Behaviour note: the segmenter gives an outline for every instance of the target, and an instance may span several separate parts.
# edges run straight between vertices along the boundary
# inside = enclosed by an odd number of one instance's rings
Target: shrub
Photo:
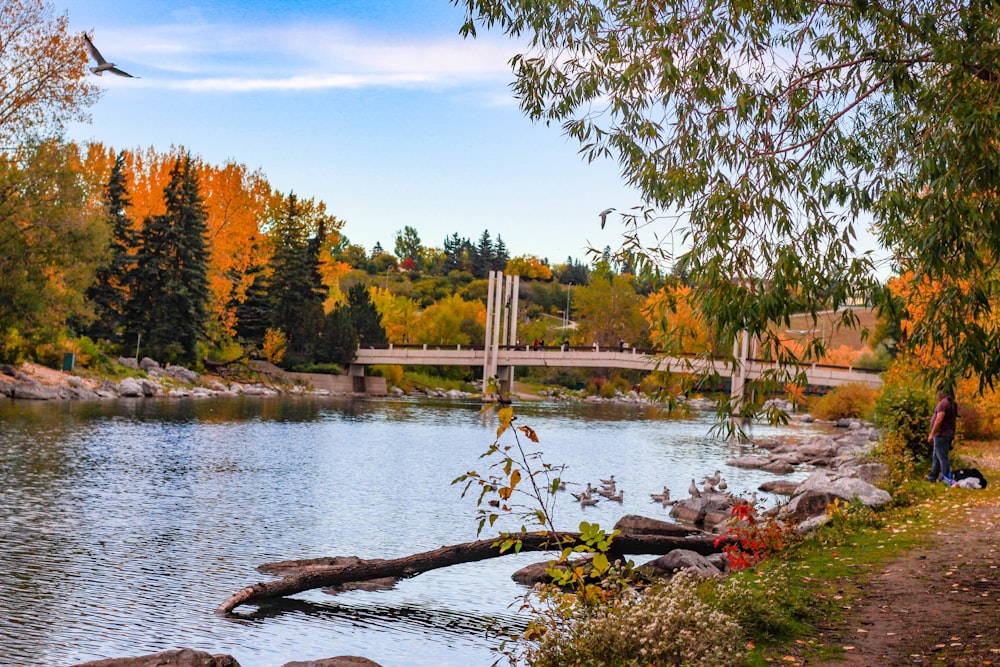
[[[927,436],[932,409],[930,393],[924,389],[902,384],[891,384],[883,387],[882,392],[874,405],[874,421],[884,429],[883,441],[890,434],[899,440],[890,441],[889,446],[893,448],[905,447],[912,459],[918,461],[925,459],[929,454]]]
[[[286,352],[287,344],[287,338],[282,330],[269,328],[266,332],[264,338],[262,351],[265,359],[269,362],[275,364],[280,364]]]
[[[845,418],[870,418],[872,406],[878,395],[878,391],[860,383],[849,383],[835,388],[825,395],[816,400],[811,407],[812,415],[818,419],[831,420]]]
[[[891,492],[895,499],[904,486],[905,481],[914,477],[918,458],[915,454],[911,445],[901,433],[887,430],[872,450],[872,455],[874,459],[886,465],[888,469],[887,474],[880,482],[880,486]],[[924,446],[927,440],[922,440]]]
[[[741,627],[725,613],[714,610],[699,596],[697,578],[681,573],[664,584],[644,590],[626,589],[613,599],[594,606],[567,603],[564,594],[552,594],[549,605],[536,620],[537,633],[524,652],[525,663],[537,667],[581,667],[595,665],[682,665],[689,667],[728,667],[744,664],[744,636]]]
[[[394,386],[398,387],[402,384],[403,378],[403,367],[398,365],[379,365],[371,367],[373,375],[380,375],[385,378],[388,387]]]
[[[12,363],[17,364],[22,362],[26,359],[29,349],[29,341],[24,337],[20,333],[16,328],[9,328],[0,333],[0,362]]]
[[[708,594],[718,608],[738,623],[750,636],[780,638],[794,635],[799,625],[798,619],[807,614],[809,601],[790,594],[796,588],[790,585],[790,575],[787,563],[779,563],[773,568],[759,568],[731,574],[723,578],[710,582],[711,588]]]

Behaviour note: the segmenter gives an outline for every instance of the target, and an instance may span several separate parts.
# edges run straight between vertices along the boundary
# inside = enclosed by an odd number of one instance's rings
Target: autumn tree
[[[912,327],[909,344],[932,343],[940,347],[954,373],[978,373],[985,385],[1000,375],[1000,328],[994,324],[1000,276],[993,266],[1000,253],[1000,199],[995,195],[1000,165],[1000,66],[995,51],[1000,15],[991,5],[974,0],[912,4],[794,0],[694,4],[673,0],[657,4],[606,2],[519,3],[506,0],[460,0],[466,12],[465,35],[494,26],[527,46],[514,60],[514,95],[529,118],[559,125],[580,145],[584,159],[616,159],[625,182],[637,188],[644,200],[626,216],[626,249],[642,253],[641,229],[649,222],[660,240],[659,253],[695,284],[699,309],[722,340],[748,330],[766,348],[775,343],[773,322],[785,323],[793,313],[835,309],[857,296],[879,295],[873,258],[856,247],[857,228],[870,222],[880,247],[919,285],[929,278],[940,285]],[[682,258],[668,257],[675,235],[684,240]],[[844,309],[841,323],[853,323],[851,312]]]
[[[265,177],[260,171],[250,171],[246,166],[231,161],[219,167],[198,162],[198,173],[206,209],[207,240],[211,249],[208,278],[211,295],[210,310],[222,331],[229,336],[236,332],[236,306],[244,299],[252,281],[270,258],[272,247],[265,239],[261,226],[267,218],[268,207],[275,195]]]
[[[379,314],[380,322],[384,329],[389,343],[400,344],[410,343],[410,332],[414,330],[417,317],[418,305],[414,300],[402,295],[394,295],[388,290],[377,286],[370,289],[371,298]]]
[[[89,80],[85,65],[87,57],[80,34],[70,34],[67,12],[56,16],[54,6],[41,0],[5,0],[0,6],[0,143],[7,145],[13,141],[20,141],[29,136],[43,136],[51,132],[58,132],[66,122],[88,120],[85,109],[96,102],[99,96],[99,88]]]
[[[75,147],[50,141],[25,147],[16,156],[0,160],[0,358],[14,362],[25,350],[16,341],[38,341],[59,331],[69,319],[86,315],[83,293],[93,280],[95,269],[103,259],[108,237],[106,223],[87,208],[87,194],[73,166],[78,160]]]
[[[580,343],[589,345],[596,342],[603,347],[617,346],[621,339],[631,346],[643,346],[648,338],[648,326],[641,312],[641,298],[636,293],[633,286],[634,278],[630,276],[619,276],[610,274],[592,279],[590,284],[573,290],[573,308],[574,318],[578,323],[578,330],[572,337]]]
[[[110,233],[110,242],[107,250],[108,254],[105,263],[97,268],[94,284],[87,288],[86,295],[94,311],[94,320],[86,331],[93,340],[103,339],[121,343],[120,336],[125,325],[125,311],[129,274],[135,263],[135,253],[137,242],[132,221],[128,214],[130,202],[124,170],[124,154],[119,152],[104,191],[103,202],[103,214]]]
[[[451,295],[426,308],[420,315],[414,334],[416,343],[464,345],[483,344],[485,337],[485,305],[480,301],[467,301],[456,295]]]
[[[401,265],[410,264],[404,268],[413,269],[418,269],[422,268],[423,247],[418,233],[416,229],[410,226],[405,226],[403,230],[396,232],[395,239],[394,252]]]
[[[722,352],[728,352],[723,345],[718,345],[712,340],[710,327],[702,319],[695,306],[691,288],[686,286],[672,286],[663,288],[647,297],[641,307],[642,312],[650,326],[650,338],[654,346],[668,354],[693,354],[704,353],[720,357]]]
[[[543,280],[547,281],[553,279],[553,273],[550,267],[537,257],[532,255],[522,255],[510,259],[507,263],[505,271],[507,274],[519,276],[526,279]]]
[[[207,274],[208,268],[208,249],[206,243],[206,215],[191,157],[186,156],[175,159],[169,183],[163,192],[165,213],[145,219],[140,234],[135,268],[130,275],[130,295],[126,310],[129,330],[142,338],[144,348],[152,355],[169,362],[198,362],[197,344],[205,339],[209,293]]]

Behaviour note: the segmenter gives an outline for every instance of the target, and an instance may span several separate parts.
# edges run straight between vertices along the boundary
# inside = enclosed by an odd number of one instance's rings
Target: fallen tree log
[[[316,565],[324,559],[304,562],[299,571],[275,581],[258,583],[242,589],[225,600],[216,610],[216,614],[227,615],[240,605],[291,595],[313,589],[388,577],[408,578],[424,572],[453,565],[499,557],[514,552],[510,550],[501,553],[498,538],[452,545],[400,558],[388,559],[351,560],[341,565]],[[612,544],[614,552],[610,557],[638,554],[662,555],[676,549],[687,549],[703,555],[719,552],[720,548],[715,545],[716,536],[688,537],[622,534],[615,537]],[[556,551],[579,543],[580,534],[572,532],[530,533],[520,535],[522,552],[535,551]],[[267,566],[270,571],[280,570],[282,565],[272,563]]]

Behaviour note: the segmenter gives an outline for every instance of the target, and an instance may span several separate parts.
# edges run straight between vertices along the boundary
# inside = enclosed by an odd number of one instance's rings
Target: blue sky
[[[602,232],[597,213],[611,206],[623,211],[640,203],[637,192],[624,186],[613,162],[587,164],[557,126],[534,125],[521,114],[511,93],[509,60],[517,46],[499,34],[482,34],[474,41],[459,36],[463,12],[446,0],[320,2],[310,1],[204,0],[200,2],[53,0],[58,12],[67,11],[72,31],[89,31],[103,56],[140,79],[125,79],[105,74],[99,82],[106,92],[91,110],[92,123],[70,127],[70,139],[99,141],[116,149],[182,146],[211,164],[232,160],[262,171],[277,189],[326,201],[329,212],[345,222],[343,233],[369,249],[378,241],[391,251],[395,232],[407,225],[415,227],[425,245],[438,246],[453,232],[475,239],[485,229],[500,234],[513,254],[534,254],[559,264],[569,256],[585,260],[587,247],[619,246],[621,228],[613,218]]]

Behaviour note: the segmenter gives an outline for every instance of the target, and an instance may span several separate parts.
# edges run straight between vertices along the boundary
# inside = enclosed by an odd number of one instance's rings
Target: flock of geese
[[[623,491],[618,489],[614,474],[607,479],[601,479],[599,488],[588,482],[586,487],[582,492],[570,494],[584,507],[593,506],[599,502],[599,496],[615,502],[623,502]],[[706,475],[703,479],[700,490],[696,482],[693,478],[687,492],[693,497],[701,497],[703,493],[712,493],[725,492],[729,485],[717,469],[712,475]],[[665,507],[672,505],[677,501],[670,499],[670,489],[664,484],[662,493],[654,493],[650,494],[653,501],[660,503]]]

